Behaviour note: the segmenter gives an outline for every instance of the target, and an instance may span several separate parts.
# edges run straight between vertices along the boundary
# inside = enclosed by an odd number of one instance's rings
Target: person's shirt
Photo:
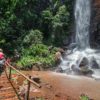
[[[1,51],[0,53],[0,60],[4,59],[5,58],[3,53]]]

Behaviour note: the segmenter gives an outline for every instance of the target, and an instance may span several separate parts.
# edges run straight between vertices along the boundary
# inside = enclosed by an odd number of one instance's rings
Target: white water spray
[[[96,50],[90,48],[89,37],[90,20],[91,17],[91,0],[76,0],[75,9],[75,15],[74,13],[75,17],[76,29],[75,44],[76,44],[73,49],[69,50],[70,52],[69,54],[67,50],[65,56],[62,60],[61,64],[59,66],[63,71],[67,73],[71,73],[71,74],[76,71],[79,70],[77,71],[82,71],[82,70],[83,67],[83,69],[87,70],[91,70],[93,73],[94,74],[96,75],[97,71],[96,72],[97,68],[96,70],[97,66],[99,71],[100,63],[100,52]],[[86,63],[87,62],[85,66],[83,64],[82,68],[80,64],[81,64],[84,58],[85,58]],[[98,75],[100,75],[99,73]]]

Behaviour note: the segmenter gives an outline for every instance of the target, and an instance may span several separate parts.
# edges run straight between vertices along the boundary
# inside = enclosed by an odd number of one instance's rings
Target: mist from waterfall
[[[80,65],[81,65],[82,62],[84,58],[85,58],[85,59],[87,63],[87,65],[81,67],[84,69],[85,68],[87,70],[91,70],[93,73],[93,75],[100,76],[100,73],[97,72],[100,72],[100,54],[99,50],[95,50],[90,48],[89,37],[90,24],[91,12],[91,0],[76,0],[75,7],[74,16],[75,14],[75,30],[76,28],[75,34],[76,32],[75,39],[75,43],[71,43],[70,47],[69,45],[69,50],[66,51],[65,57],[64,57],[61,59],[62,61],[60,65],[59,64],[59,69],[60,67],[62,71],[70,74],[71,72],[71,74],[77,70],[80,71],[82,70]]]

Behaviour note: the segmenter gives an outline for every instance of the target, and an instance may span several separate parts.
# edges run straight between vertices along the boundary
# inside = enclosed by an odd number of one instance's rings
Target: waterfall
[[[90,21],[91,11],[90,4],[90,0],[76,0],[75,11],[75,15],[76,29],[76,36],[75,40],[78,47],[78,48],[85,49],[90,47],[89,44],[89,33]]]
[[[75,43],[72,43],[71,43],[69,50],[66,51],[65,57],[62,58],[61,60],[62,60],[60,65],[57,67],[62,71],[68,74],[72,74],[74,72],[83,72],[84,69],[84,73],[86,71],[91,71],[94,76],[98,75],[98,73],[100,77],[100,50],[91,49],[90,47],[89,38],[89,32],[90,34],[89,30],[90,26],[91,10],[91,0],[76,0],[75,7],[74,16],[75,14],[75,26],[76,30],[75,39]],[[75,45],[73,46],[72,44],[73,44]]]

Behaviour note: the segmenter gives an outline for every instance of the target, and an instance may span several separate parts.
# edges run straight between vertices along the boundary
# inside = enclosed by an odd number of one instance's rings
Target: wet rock
[[[89,64],[88,59],[84,57],[81,62],[79,66],[80,68],[84,66],[87,66]]]
[[[79,66],[81,72],[86,72],[86,73],[90,71],[89,67],[89,63],[88,59],[84,57],[81,62]]]
[[[80,68],[81,72],[85,72],[83,73],[88,72],[91,70],[87,67],[89,66],[81,66],[81,70]]]
[[[55,53],[55,61],[57,67],[61,62],[61,56],[62,58],[61,51],[60,53],[59,51]]]
[[[61,67],[59,67],[54,71],[58,72],[63,73],[63,71]]]
[[[61,58],[61,53],[59,51],[55,53],[55,60],[60,60]]]
[[[97,62],[93,56],[91,63],[91,67],[94,69],[99,69],[99,66]]]
[[[81,68],[81,70],[74,65],[73,64],[71,68],[74,73],[74,74],[79,75],[83,75],[83,72]]]
[[[75,65],[72,65],[71,68],[73,71],[77,71],[77,69]]]

